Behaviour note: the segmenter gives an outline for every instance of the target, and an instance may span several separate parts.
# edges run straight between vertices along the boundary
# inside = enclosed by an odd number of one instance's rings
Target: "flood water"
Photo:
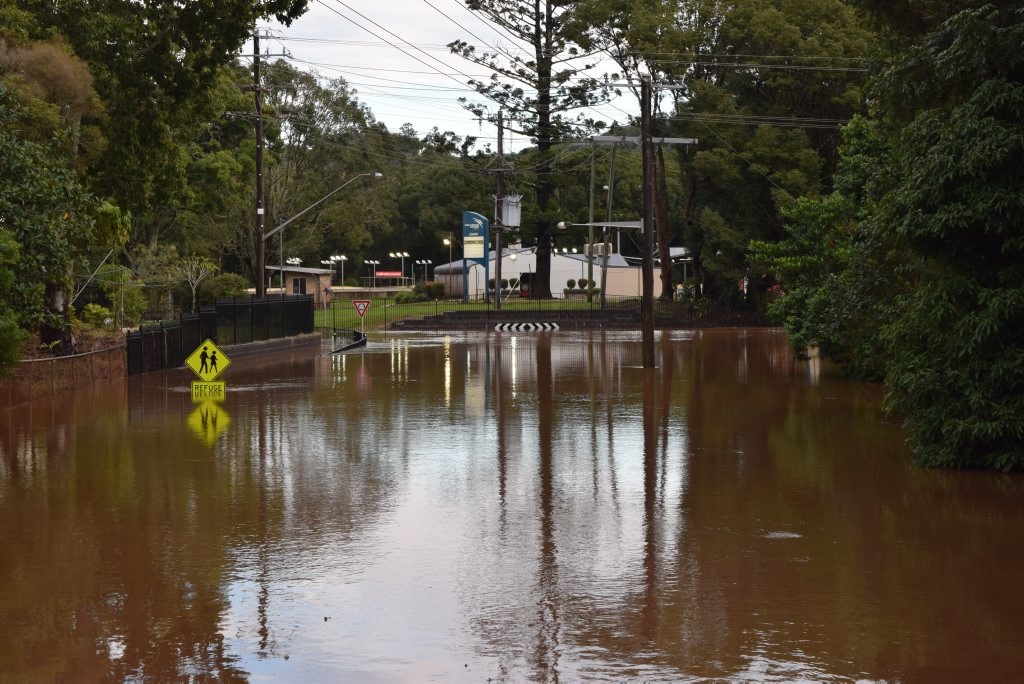
[[[373,339],[365,349],[332,358],[316,348],[235,360],[225,375],[228,397],[222,405],[192,403],[189,370],[158,373],[0,412],[0,681],[220,680],[393,682],[778,680],[1009,681],[1024,677],[1024,479],[996,474],[923,471],[910,466],[900,426],[880,410],[880,387],[849,382],[789,356],[783,334],[768,329],[659,334],[656,372],[643,372],[637,333],[592,333],[414,335]]]

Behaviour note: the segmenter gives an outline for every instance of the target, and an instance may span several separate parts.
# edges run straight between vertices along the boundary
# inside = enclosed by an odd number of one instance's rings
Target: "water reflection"
[[[706,331],[660,335],[657,371],[642,370],[639,343],[630,333],[414,336],[375,340],[361,352],[334,356],[295,352],[233,362],[217,423],[190,400],[187,372],[155,373],[97,393],[62,396],[0,413],[0,680],[184,678],[382,681],[780,679],[1007,679],[1024,668],[1015,644],[1024,602],[1020,478],[973,473],[934,473],[908,469],[899,428],[879,413],[879,388],[850,383],[791,359],[779,332]]]

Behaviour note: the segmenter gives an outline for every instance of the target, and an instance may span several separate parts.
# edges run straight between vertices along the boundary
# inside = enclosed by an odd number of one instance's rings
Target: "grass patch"
[[[448,311],[472,311],[483,312],[495,310],[493,304],[481,301],[463,303],[457,300],[445,300],[402,303],[388,298],[373,299],[362,322],[367,329],[378,328],[402,319],[438,315]],[[502,302],[502,311],[565,311],[600,309],[600,298],[595,296],[593,302],[588,302],[585,296],[562,299],[551,299],[543,300],[512,298]],[[318,328],[323,327],[342,329],[359,329],[361,324],[360,318],[350,300],[334,299],[330,309],[315,311],[315,324]],[[614,300],[608,298],[607,309],[622,306],[637,307],[637,298]]]

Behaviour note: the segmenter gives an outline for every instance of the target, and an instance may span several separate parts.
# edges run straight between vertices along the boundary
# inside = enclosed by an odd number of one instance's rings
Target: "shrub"
[[[412,292],[421,298],[412,301],[420,301],[435,300],[443,298],[444,294],[444,284],[435,282],[417,282],[414,286]]]
[[[573,290],[576,286],[576,280],[571,278],[566,281],[567,290]]]
[[[397,293],[394,299],[395,303],[402,304],[423,302],[427,301],[427,296],[421,292],[414,291],[402,291]]]
[[[197,290],[197,305],[201,306],[214,304],[217,299],[222,299],[245,296],[249,285],[248,280],[240,275],[232,273],[222,273],[201,282]]]
[[[95,329],[103,328],[109,325],[113,322],[113,315],[110,309],[94,303],[89,303],[84,306],[81,315],[82,320],[89,326]]]

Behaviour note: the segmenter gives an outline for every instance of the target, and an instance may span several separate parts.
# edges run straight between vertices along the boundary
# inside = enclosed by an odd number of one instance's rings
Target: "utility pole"
[[[266,295],[265,278],[265,266],[264,223],[265,214],[264,199],[263,166],[264,136],[263,132],[260,63],[260,31],[256,29],[253,36],[254,56],[253,68],[254,80],[254,92],[256,121],[255,125],[256,145],[255,161],[256,165],[255,220],[255,237],[256,259],[254,278],[256,296],[261,298]]]
[[[655,368],[654,337],[653,275],[654,219],[654,178],[652,132],[651,99],[652,88],[650,75],[644,75],[641,79],[641,144],[643,176],[643,208],[642,221],[643,239],[641,317],[643,369]]]
[[[592,303],[593,297],[593,287],[594,279],[593,275],[594,251],[594,207],[596,168],[596,153],[595,142],[591,138],[590,188],[589,195],[588,224],[587,267],[587,276],[588,280],[587,289],[587,299],[588,303]]]
[[[504,181],[505,167],[503,153],[503,110],[499,109],[497,121],[497,139],[498,159],[497,182],[495,201],[495,223],[494,227],[495,235],[496,260],[495,273],[495,310],[501,310],[502,249],[501,240],[503,225]]]
[[[655,194],[655,181],[653,144],[696,144],[698,140],[689,138],[654,138],[652,132],[652,84],[650,75],[643,75],[641,79],[641,136],[598,136],[593,139],[602,142],[639,142],[641,147],[643,175],[643,203],[641,229],[643,234],[642,253],[642,274],[641,315],[643,368],[655,368],[654,339],[653,261],[655,220],[654,216]],[[664,89],[677,89],[684,86],[660,86]],[[661,230],[667,230],[667,226],[661,226]],[[611,199],[609,194],[609,217]]]
[[[606,303],[608,261],[610,249],[608,226],[605,226],[602,233],[603,252],[602,261],[601,302],[601,309],[605,308]],[[617,144],[613,142],[610,157],[605,223],[611,223],[612,217],[612,203],[614,191],[615,169],[615,163]],[[617,251],[621,256],[621,230],[616,230],[618,241]]]
[[[263,169],[265,141],[263,130],[261,74],[260,30],[255,27],[253,35],[253,74],[254,82],[252,88],[254,93],[256,150],[255,154],[256,172],[255,215],[255,270],[254,274],[256,297],[264,297],[266,293],[265,273],[266,269],[265,230],[265,199]],[[285,52],[266,56],[289,57],[289,53]],[[282,281],[282,295],[284,286]]]

